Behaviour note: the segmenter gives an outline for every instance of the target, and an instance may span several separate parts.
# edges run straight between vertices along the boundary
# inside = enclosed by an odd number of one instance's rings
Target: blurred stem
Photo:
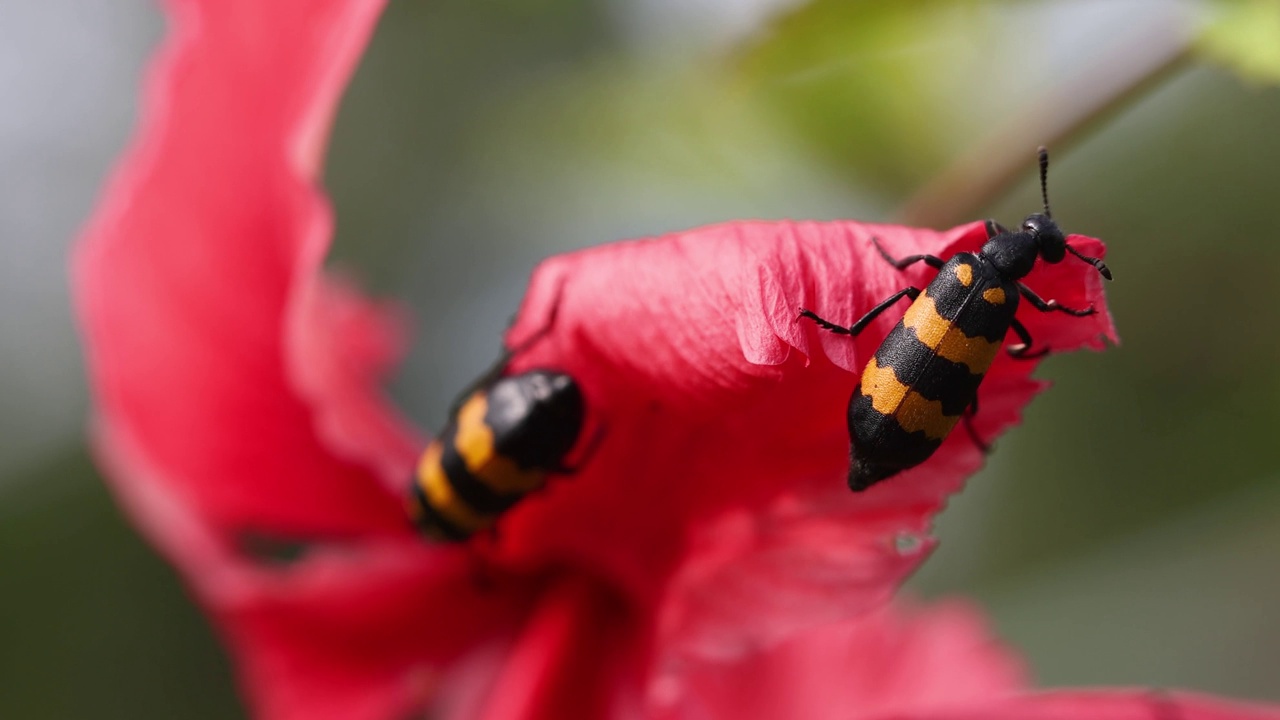
[[[971,219],[1034,169],[1034,149],[1040,144],[1059,149],[1093,130],[1179,73],[1190,62],[1193,36],[1185,25],[1167,24],[1144,34],[1140,41],[1124,43],[1109,55],[1097,57],[1087,70],[1023,106],[1022,110],[960,157],[907,200],[898,213],[900,221],[911,226],[944,227]]]

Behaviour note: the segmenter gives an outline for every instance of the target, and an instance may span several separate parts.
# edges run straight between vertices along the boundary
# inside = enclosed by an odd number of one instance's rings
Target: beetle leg
[[[1048,347],[1041,348],[1034,352],[1029,352],[1033,342],[1032,338],[1026,328],[1015,318],[1011,320],[1011,327],[1018,336],[1021,342],[1019,344],[1008,346],[1007,351],[1009,355],[1015,359],[1024,360],[1029,360],[1039,358],[1048,353],[1049,349]]]
[[[914,255],[898,259],[893,258],[881,245],[877,237],[872,236],[871,241],[884,260],[900,271],[918,262],[924,262],[934,269],[940,269],[944,266],[945,261],[935,256],[926,254]]]
[[[989,239],[1001,234],[1005,234],[1009,232],[1007,229],[993,219],[987,219],[984,223],[985,230],[988,238]]]
[[[904,296],[909,297],[914,301],[919,295],[921,291],[914,287],[908,287],[894,294],[873,308],[852,325],[847,328],[823,319],[807,309],[801,308],[800,317],[808,318],[815,321],[822,328],[837,334],[856,336],[871,322],[879,315]]]
[[[990,444],[982,440],[973,424],[973,419],[976,415],[978,411],[978,400],[976,394],[974,399],[963,415],[963,423],[971,439],[977,448],[984,454],[988,454],[992,451]]]
[[[605,434],[605,427],[602,422],[597,428],[588,442],[588,444],[582,452],[578,461],[573,466],[565,465],[557,465],[553,470],[554,473],[565,475],[572,475],[577,473],[587,464],[597,451]]]
[[[1095,314],[1096,310],[1091,306],[1085,309],[1074,309],[1063,306],[1053,299],[1045,300],[1023,283],[1018,282],[1019,292],[1034,306],[1042,312],[1056,311],[1079,317]]]

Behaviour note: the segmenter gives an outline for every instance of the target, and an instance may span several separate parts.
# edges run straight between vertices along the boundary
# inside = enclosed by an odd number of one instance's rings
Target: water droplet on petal
[[[925,544],[924,539],[919,533],[904,531],[897,534],[894,539],[894,548],[901,556],[913,556],[919,553]]]

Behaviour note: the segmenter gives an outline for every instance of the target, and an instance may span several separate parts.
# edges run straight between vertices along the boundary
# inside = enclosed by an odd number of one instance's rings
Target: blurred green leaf
[[[191,720],[240,717],[242,710],[232,688],[232,670],[204,617],[184,591],[176,575],[123,518],[83,448],[77,446],[11,478],[0,507],[0,566],[4,571],[0,605],[0,717],[39,720],[45,718],[180,718]]]
[[[1280,478],[1271,474],[1252,478],[1252,485],[1167,515],[1155,523],[1136,527],[1074,557],[1027,566],[1018,574],[964,582],[963,593],[986,608],[999,636],[1027,660],[1041,687],[1105,685],[1167,686],[1260,699],[1277,698],[1276,669],[1280,667],[1280,625],[1274,622],[1274,609],[1280,602],[1280,576],[1274,572],[1274,549],[1280,542]]]
[[[1199,40],[1199,48],[1208,57],[1227,66],[1245,78],[1257,82],[1280,83],[1280,0],[1220,0],[1214,4],[1215,15]]]
[[[742,49],[733,62],[742,82],[759,94],[832,166],[876,179],[877,187],[898,192],[915,186],[948,155],[957,132],[956,116],[966,114],[967,89],[983,76],[984,44],[978,39],[991,32],[991,5],[964,0],[877,0],[856,3],[843,0],[817,0],[780,17],[754,45]]]

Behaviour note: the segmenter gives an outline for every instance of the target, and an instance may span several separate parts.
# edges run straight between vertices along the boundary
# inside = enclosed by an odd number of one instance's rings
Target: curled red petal
[[[319,254],[312,266],[300,272],[289,306],[286,352],[293,388],[308,402],[314,415],[314,424],[326,447],[335,454],[373,469],[392,493],[401,493],[413,459],[426,441],[392,408],[378,389],[403,355],[404,324],[401,309],[372,303],[359,293],[351,283],[322,272]],[[322,251],[328,247],[327,237],[316,241]]]
[[[736,222],[657,238],[603,246],[550,260],[538,271],[510,340],[528,338],[554,317],[554,331],[514,361],[513,368],[548,366],[567,371],[581,382],[604,440],[579,474],[559,481],[512,513],[503,528],[503,557],[512,564],[534,565],[570,558],[658,607],[663,652],[729,654],[876,604],[927,554],[931,517],[983,459],[964,432],[954,433],[930,461],[857,496],[844,488],[848,448],[844,415],[858,372],[905,307],[885,314],[856,339],[826,333],[797,317],[804,307],[838,323],[851,323],[879,301],[907,285],[924,286],[932,277],[927,266],[898,271],[883,260],[870,242],[874,236],[894,256],[928,253],[948,257],[958,250],[976,250],[987,238],[980,222],[944,232],[851,222]],[[1033,273],[1043,294],[1095,305],[1101,312],[1082,318],[1020,310],[1040,342],[1060,351],[1093,346],[1114,333],[1094,268],[1077,260]],[[1041,384],[1030,377],[1037,363],[1003,359],[994,364],[982,388],[977,428],[988,442],[1013,423]],[[1098,255],[1096,240],[1073,238]]]
[[[402,531],[399,495],[372,478],[366,467],[409,466],[412,451],[386,411],[369,423],[373,373],[362,368],[385,360],[365,347],[334,341],[332,294],[318,275],[332,226],[328,203],[316,186],[320,150],[339,93],[382,7],[381,0],[337,0],[272,2],[175,0],[169,4],[174,29],[151,69],[138,136],[118,166],[75,254],[73,280],[99,422],[122,427],[160,471],[159,477],[222,527],[336,534]],[[329,444],[337,427],[382,452],[377,461]],[[377,336],[371,311],[351,312],[342,329]],[[297,370],[302,362],[321,368],[309,374]]]
[[[317,187],[321,147],[339,94],[381,9],[381,0],[169,2],[172,33],[151,67],[139,135],[121,161],[76,251],[73,280],[95,398],[97,448],[117,495],[144,532],[179,568],[233,647],[249,701],[265,718],[383,718],[420,704],[434,673],[445,671],[519,619],[528,597],[518,590],[480,596],[465,555],[424,545],[410,530],[403,514],[400,477],[393,488],[381,480],[412,463],[415,444],[376,395],[377,376],[394,360],[399,345],[387,314],[321,273],[332,225],[328,203]],[[270,540],[302,539],[303,559],[280,565],[247,554],[244,541],[258,535]],[[420,621],[433,613],[449,623]]]

